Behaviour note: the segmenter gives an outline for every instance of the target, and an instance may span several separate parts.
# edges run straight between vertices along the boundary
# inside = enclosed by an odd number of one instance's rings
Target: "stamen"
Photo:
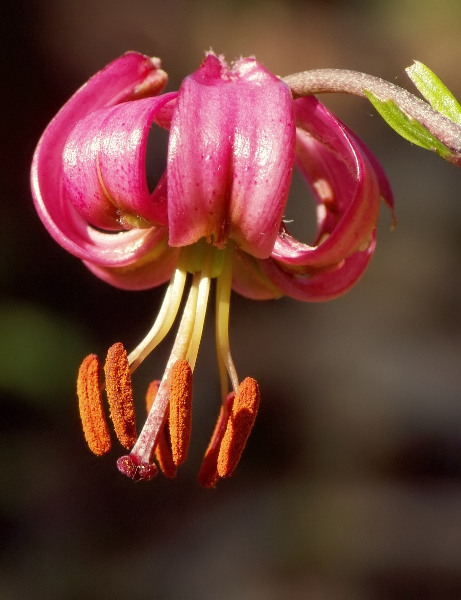
[[[129,449],[135,444],[137,436],[133,402],[133,398],[128,360],[126,351],[122,343],[118,342],[109,348],[104,366],[106,385],[106,390],[110,408],[110,415],[118,439],[125,448]]]
[[[80,367],[77,380],[77,392],[79,403],[79,410],[85,438],[90,450],[95,454],[99,456],[107,453],[111,447],[110,435],[103,410],[99,376],[100,368],[99,358],[94,354],[91,354],[84,359]]]
[[[193,272],[192,282],[173,347],[146,421],[128,457],[123,457],[118,461],[119,470],[130,477],[141,478],[141,467],[150,479],[152,475],[149,470],[155,453],[159,461],[159,454],[170,447],[175,467],[181,464],[186,458],[190,438],[191,418],[192,373],[195,363],[202,334],[213,269],[213,263],[216,253],[213,247],[205,245],[204,252],[200,260],[201,270],[192,269],[195,254],[181,253],[181,266]],[[178,267],[162,306],[161,313],[148,336],[128,357],[132,372],[143,358],[166,333],[171,325],[171,320],[176,314],[179,304],[178,298],[183,293],[185,270]],[[170,432],[170,441],[166,433],[166,423]],[[228,279],[229,295],[230,291],[231,270]],[[165,465],[165,472],[173,472]],[[220,269],[220,264],[214,268]]]
[[[188,450],[191,432],[192,400],[192,372],[189,363],[185,360],[177,360],[173,366],[171,371],[170,388],[170,399],[169,426],[172,454],[175,465],[178,466],[186,459]]]
[[[193,278],[191,287],[172,350],[165,369],[155,400],[144,425],[130,456],[134,456],[137,464],[148,465],[152,459],[160,432],[164,426],[169,405],[170,385],[170,373],[173,366],[179,359],[184,359],[188,349],[193,329],[197,303],[198,285],[200,274],[196,273]],[[123,473],[128,474],[128,472],[122,471]]]
[[[221,272],[217,280],[216,297],[216,343],[218,358],[218,362],[221,384],[221,395],[224,402],[228,392],[226,371],[229,376],[234,392],[237,393],[239,383],[237,374],[230,350],[229,335],[229,321],[230,299],[232,280],[233,254],[234,250],[232,244],[229,244],[225,251],[225,255]]]
[[[168,478],[174,478],[176,475],[176,467],[173,461],[170,442],[167,438],[168,428],[168,421],[159,434],[156,448],[155,449],[155,457],[164,476]],[[147,413],[149,413],[158,391],[160,380],[153,380],[149,386],[146,395],[146,405]]]
[[[187,275],[187,271],[184,265],[184,258],[181,256],[180,263],[174,273],[166,291],[162,305],[155,321],[151,329],[146,336],[130,354],[128,360],[131,366],[131,373],[135,370],[149,353],[163,340],[171,328],[178,312],[184,288]]]
[[[213,266],[214,249],[208,245],[205,249],[198,285],[195,320],[186,356],[192,371],[194,370],[197,358],[199,347],[203,332],[206,312],[210,289]]]
[[[220,477],[230,477],[235,469],[239,461],[254,423],[258,410],[260,398],[259,386],[253,378],[247,377],[240,385],[232,406],[232,410],[227,423],[227,427],[220,447],[217,464],[217,470]]]
[[[235,395],[232,391],[227,397],[225,403],[221,405],[219,416],[209,444],[206,450],[202,464],[198,476],[198,480],[201,485],[206,488],[214,488],[219,478],[217,467],[218,456],[221,444],[227,425],[229,414],[231,410]]]

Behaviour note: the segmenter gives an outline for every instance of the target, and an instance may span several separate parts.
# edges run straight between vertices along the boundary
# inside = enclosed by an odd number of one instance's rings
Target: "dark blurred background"
[[[387,170],[395,192],[399,226],[392,232],[389,213],[383,208],[376,255],[366,276],[346,297],[324,305],[305,305],[286,299],[258,304],[234,296],[231,313],[231,342],[239,374],[258,377],[263,392],[261,413],[237,473],[214,491],[201,490],[195,477],[218,409],[219,393],[210,317],[196,371],[194,430],[190,458],[176,480],[135,485],[115,470],[116,449],[108,458],[94,459],[83,442],[75,400],[75,374],[82,356],[93,350],[101,354],[117,339],[132,348],[152,323],[162,292],[120,292],[95,279],[81,264],[52,241],[34,213],[27,176],[34,147],[45,125],[76,88],[109,61],[130,48],[161,57],[173,90],[200,62],[209,47],[231,59],[254,54],[273,72],[282,75],[309,68],[340,67],[366,71],[409,86],[403,70],[415,59],[427,63],[459,97],[461,3],[456,0],[297,1],[293,0],[168,0],[4,0],[1,5],[2,131],[1,160],[0,442],[2,451],[0,509],[0,599],[5,600],[196,600],[326,600],[385,599],[452,600],[461,598],[461,268],[461,171],[405,142],[385,126],[366,102],[353,98],[321,98],[367,141]],[[169,346],[167,341],[134,379],[139,399],[148,380],[160,376]]]

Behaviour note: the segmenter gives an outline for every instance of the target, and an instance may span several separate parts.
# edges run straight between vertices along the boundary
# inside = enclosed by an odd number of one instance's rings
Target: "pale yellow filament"
[[[187,271],[181,261],[177,269],[176,269],[168,286],[158,315],[151,329],[145,337],[129,355],[128,357],[131,373],[135,370],[155,347],[163,340],[171,328],[178,312],[187,276]]]
[[[222,401],[224,403],[226,399],[228,391],[227,382],[227,373],[231,382],[234,391],[236,394],[239,386],[238,377],[230,350],[229,335],[229,322],[230,300],[232,277],[233,255],[233,245],[230,243],[226,249],[222,269],[217,281],[216,300],[216,342],[218,358],[218,364],[220,376]]]
[[[132,453],[136,455],[144,462],[150,462],[160,432],[164,424],[167,409],[169,401],[169,380],[170,372],[174,364],[180,359],[184,359],[188,349],[194,327],[194,322],[196,314],[198,291],[198,286],[200,279],[200,273],[195,273],[193,278],[186,304],[182,315],[177,335],[160,384],[155,399],[143,428],[133,449]]]
[[[198,284],[198,291],[194,326],[186,356],[192,371],[194,370],[198,353],[200,343],[203,332],[206,311],[209,295],[212,271],[213,256],[214,252],[212,247],[208,247],[205,256],[200,273],[200,278]]]

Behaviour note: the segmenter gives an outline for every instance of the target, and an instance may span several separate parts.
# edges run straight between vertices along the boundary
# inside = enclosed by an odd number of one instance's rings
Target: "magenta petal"
[[[143,290],[158,286],[169,280],[173,272],[177,265],[179,250],[170,248],[166,244],[158,252],[156,247],[152,252],[153,256],[148,255],[149,260],[141,260],[125,267],[102,267],[86,261],[83,262],[91,272],[99,278],[107,283],[119,288],[129,290]]]
[[[354,134],[348,127],[347,129],[349,135],[353,138],[367,158],[375,173],[378,182],[381,198],[387,206],[391,212],[393,222],[394,226],[397,222],[394,210],[395,209],[393,192],[391,186],[383,168],[374,154],[364,143],[361,139]]]
[[[135,102],[128,102],[95,111],[79,121],[68,137],[63,154],[63,172],[65,201],[71,202],[76,209],[89,223],[103,229],[129,229],[131,221],[141,227],[154,223],[165,225],[167,221],[166,204],[166,188],[162,186],[151,195],[147,187],[146,172],[146,149],[148,135],[153,121],[162,111],[163,106],[177,95],[173,93],[158,97],[142,99]]]
[[[232,287],[234,291],[243,296],[255,300],[264,300],[277,298],[282,295],[281,291],[274,285],[261,269],[261,265],[265,260],[257,259],[242,251],[236,251],[234,257]]]
[[[375,234],[373,233],[371,242],[367,250],[355,252],[343,261],[329,269],[321,271],[303,275],[272,259],[260,261],[262,271],[280,291],[283,294],[300,301],[319,302],[333,299],[345,293],[358,281],[365,271],[371,259],[375,249]]]
[[[225,63],[210,53],[197,72],[185,79],[180,89],[177,107],[171,126],[168,166],[168,208],[171,246],[190,245],[204,236],[219,246],[230,236],[240,248],[257,257],[269,256],[279,229],[290,182],[294,155],[294,121],[291,95],[288,87],[268,72],[254,59],[242,59],[230,70]]]
[[[320,268],[340,262],[363,245],[376,225],[380,200],[380,186],[374,170],[362,146],[341,122],[313,97],[306,97],[295,101],[295,109],[297,120],[297,149],[296,153],[298,165],[310,184],[317,202],[318,225],[316,242],[311,246],[301,243],[290,236],[284,231],[277,239],[272,256],[285,263],[315,268]]]
[[[156,238],[156,232],[143,230],[122,232],[117,234],[103,233],[92,229],[73,207],[64,201],[62,194],[62,154],[68,135],[78,121],[94,110],[128,100],[138,94],[158,93],[165,82],[166,76],[159,68],[158,61],[136,53],[128,53],[111,63],[82,86],[66,104],[51,122],[40,139],[34,155],[31,174],[31,183],[35,205],[41,219],[53,238],[67,250],[82,259],[106,266],[125,265],[142,256],[152,248]]]

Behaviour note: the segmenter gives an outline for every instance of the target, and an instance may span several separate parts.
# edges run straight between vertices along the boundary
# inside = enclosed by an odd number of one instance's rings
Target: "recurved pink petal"
[[[116,230],[147,227],[156,224],[167,225],[166,195],[166,185],[157,186],[152,195],[148,189],[146,175],[146,150],[148,134],[157,117],[161,120],[163,107],[174,100],[176,92],[152,98],[147,98],[97,110],[82,118],[70,133],[63,151],[64,202],[69,201],[89,223],[99,228]]]
[[[180,89],[177,107],[171,124],[168,164],[168,218],[171,246],[181,246],[191,244],[204,236],[219,246],[230,236],[240,248],[257,257],[269,257],[278,231],[286,202],[294,157],[294,122],[291,93],[286,85],[268,72],[255,59],[242,59],[230,70],[224,61],[209,53],[197,72],[185,79]]]
[[[124,267],[102,267],[90,262],[84,261],[84,263],[91,272],[99,278],[107,283],[119,288],[129,290],[141,290],[153,288],[162,284],[170,279],[175,268],[176,268],[180,249],[168,247],[165,239],[165,243],[161,243],[142,259]]]
[[[271,74],[255,61],[246,59],[239,62],[237,66],[240,77],[247,82],[246,93],[237,92],[237,99],[240,105],[236,120],[236,130],[233,149],[233,183],[230,216],[231,236],[242,249],[252,255],[261,258],[269,256],[276,238],[284,212],[293,171],[295,143],[295,126],[291,93],[280,80]]]
[[[35,205],[41,219],[53,238],[67,250],[81,259],[107,266],[119,266],[126,265],[140,257],[153,248],[156,232],[147,230],[122,232],[116,234],[102,233],[93,229],[63,197],[63,186],[62,155],[67,138],[77,122],[93,111],[135,98],[157,94],[166,83],[166,75],[159,67],[159,61],[133,52],[120,57],[94,76],[73,95],[47,127],[39,142],[34,155],[31,173],[31,183]]]
[[[234,255],[232,286],[233,290],[241,295],[254,300],[266,300],[280,297],[282,293],[266,275],[261,268],[261,263],[268,259],[257,259],[242,251],[237,250]]]
[[[321,268],[338,263],[361,247],[368,239],[376,224],[380,200],[380,184],[367,152],[363,150],[362,146],[343,124],[313,97],[306,97],[295,101],[295,110],[297,121],[297,142],[296,155],[298,166],[310,184],[317,203],[317,238],[311,246],[294,239],[285,229],[277,239],[271,256],[284,263],[313,268]]]
[[[349,134],[356,142],[366,156],[375,173],[378,182],[381,198],[387,206],[391,213],[393,224],[396,225],[397,221],[395,214],[394,195],[391,186],[384,170],[375,155],[355,133],[346,127]]]
[[[338,264],[326,269],[305,274],[301,274],[295,267],[282,264],[276,260],[270,259],[263,261],[259,261],[263,272],[280,291],[280,293],[301,301],[321,302],[333,299],[345,293],[358,281],[365,271],[371,259],[375,249],[375,235],[373,231],[370,245],[367,249],[355,252]]]

